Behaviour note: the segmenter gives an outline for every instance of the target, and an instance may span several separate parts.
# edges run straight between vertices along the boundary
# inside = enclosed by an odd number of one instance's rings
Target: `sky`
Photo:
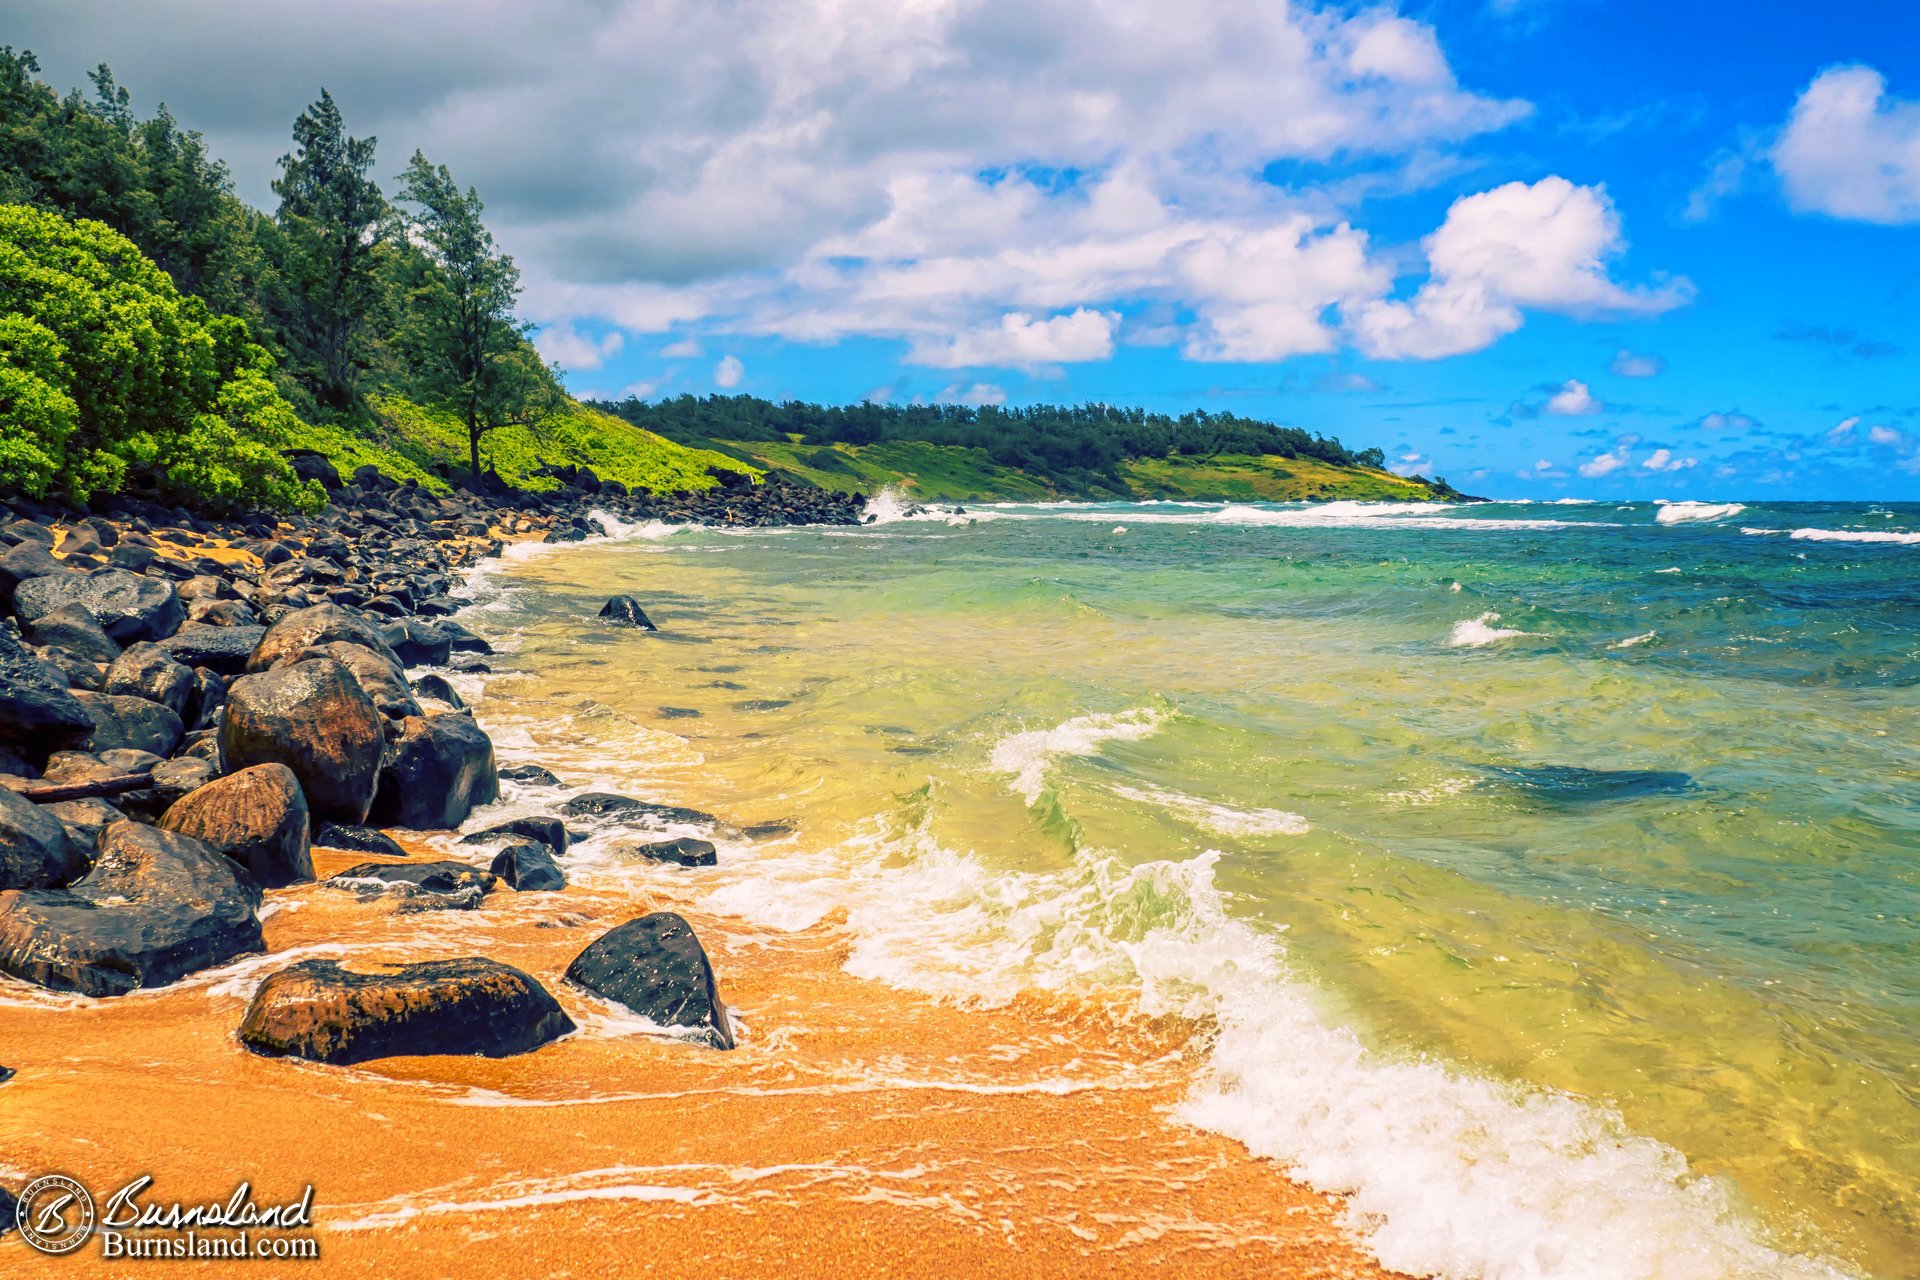
[[[1108,403],[1243,413],[1383,448],[1392,466],[1494,497],[1920,499],[1920,4],[1862,0],[1434,0],[1397,7],[1242,0],[328,0],[0,0],[0,41],[31,49],[62,88],[107,61],[144,111],[163,101],[230,163],[239,195],[264,208],[293,117],[325,86],[358,136],[375,135],[388,188],[416,147],[480,190],[496,233],[524,271],[523,309],[576,395],[740,393],[828,402]]]

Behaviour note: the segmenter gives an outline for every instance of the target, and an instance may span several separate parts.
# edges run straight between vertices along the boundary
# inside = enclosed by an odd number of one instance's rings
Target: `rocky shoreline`
[[[561,890],[573,820],[631,830],[636,857],[709,866],[715,847],[702,839],[662,839],[666,823],[718,823],[693,811],[603,792],[572,795],[549,817],[523,817],[465,839],[496,848],[487,871],[460,861],[416,862],[379,827],[448,832],[500,795],[500,778],[561,787],[538,762],[503,763],[444,672],[486,672],[490,644],[457,621],[461,575],[514,540],[579,541],[605,530],[595,517],[750,527],[862,523],[864,499],[716,471],[716,489],[661,497],[630,493],[581,469],[553,469],[556,491],[435,494],[364,468],[343,480],[323,457],[295,456],[296,469],[327,487],[332,502],[318,517],[213,519],[132,500],[85,512],[0,502],[0,973],[54,991],[108,998],[159,986],[265,948],[259,919],[266,891],[314,880],[314,845],[379,856],[328,879],[327,885],[407,911],[476,908],[489,893]],[[398,1054],[517,1054],[572,1031],[573,1023],[536,978],[483,956],[405,965],[297,963],[266,977],[237,1029],[241,1042],[259,1054],[348,1064]],[[704,949],[682,917],[661,911],[624,922],[586,947],[567,970],[566,981],[716,1048],[732,1048],[735,1035]],[[638,600],[611,600],[600,625],[653,628]]]

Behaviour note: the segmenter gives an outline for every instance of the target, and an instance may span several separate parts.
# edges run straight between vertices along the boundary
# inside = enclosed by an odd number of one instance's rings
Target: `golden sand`
[[[246,1178],[263,1205],[314,1189],[321,1263],[141,1261],[135,1274],[418,1276],[1158,1275],[1382,1276],[1338,1225],[1339,1203],[1305,1190],[1229,1141],[1174,1124],[1164,1114],[1187,1089],[1205,1027],[1128,1015],[1097,1001],[1031,996],[996,1010],[964,1010],[845,975],[843,936],[833,922],[796,934],[754,931],[702,912],[693,895],[657,878],[647,889],[491,896],[478,911],[405,915],[314,885],[273,892],[266,932],[271,953],[215,980],[105,1002],[41,996],[9,982],[0,993],[0,1058],[21,1074],[0,1089],[0,1158],[10,1184],[49,1169],[72,1173],[101,1196],[143,1172],[154,1176],[149,1202],[223,1200]],[[582,1025],[581,1033],[517,1058],[392,1058],[348,1070],[254,1056],[233,1037],[255,977],[331,943],[364,958],[417,960],[483,952],[538,976]],[[643,910],[678,909],[696,925],[746,1030],[733,1053],[619,1029],[615,1013],[560,981],[568,961],[598,934]],[[97,1242],[58,1262],[33,1255],[15,1233],[0,1241],[0,1274],[125,1275],[130,1264],[103,1262]],[[329,875],[365,857],[316,849],[316,871]]]

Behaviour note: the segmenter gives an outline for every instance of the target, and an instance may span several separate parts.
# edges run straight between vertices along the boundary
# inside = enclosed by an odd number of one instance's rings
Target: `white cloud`
[[[1588,478],[1601,478],[1627,464],[1627,449],[1623,446],[1610,453],[1596,456],[1579,465],[1578,471],[1581,476]]]
[[[1847,417],[1826,432],[1824,438],[1829,445],[1841,446],[1852,442],[1855,429],[1861,420],[1857,415]]]
[[[1891,96],[1882,73],[1866,65],[1833,67],[1820,73],[1801,94],[1771,155],[1791,206],[1799,211],[1820,213],[1839,218],[1889,224],[1920,222],[1920,101]]]
[[[970,330],[944,341],[917,342],[907,358],[914,363],[946,368],[991,366],[1029,368],[1106,359],[1113,353],[1112,335],[1117,315],[1084,309],[1040,320],[1021,312],[1006,313],[997,324]]]
[[[1682,279],[1651,288],[1626,288],[1610,279],[1605,261],[1625,248],[1618,216],[1602,187],[1577,185],[1552,175],[1532,184],[1515,182],[1455,201],[1440,228],[1425,240],[1431,278],[1407,301],[1378,301],[1359,309],[1353,325],[1361,348],[1378,357],[1431,359],[1478,350],[1522,326],[1524,307],[1579,316],[1657,314],[1685,303],[1692,287]]]
[[[1658,448],[1641,463],[1643,469],[1650,472],[1672,472],[1688,469],[1698,465],[1698,459],[1691,457],[1675,458],[1668,448]]]
[[[704,354],[700,341],[692,337],[686,337],[669,344],[660,350],[660,356],[667,359],[686,358],[697,358]]]
[[[1617,352],[1610,365],[1610,372],[1617,376],[1632,378],[1649,378],[1657,376],[1665,370],[1667,362],[1660,355],[1637,353],[1623,348]]]
[[[1699,428],[1709,431],[1745,430],[1758,425],[1755,419],[1737,411],[1712,411],[1703,415],[1696,424]]]
[[[642,379],[626,386],[620,393],[619,399],[634,398],[645,400],[651,398],[660,388],[660,384],[657,380],[647,379]]]
[[[1897,430],[1881,425],[1875,425],[1869,429],[1868,438],[1870,443],[1878,445],[1899,445],[1903,439],[1902,433]]]
[[[1601,413],[1606,406],[1592,394],[1587,384],[1576,379],[1570,379],[1547,400],[1544,406],[1544,413],[1555,416],[1585,416]]]
[[[557,362],[568,371],[582,371],[598,369],[606,360],[620,351],[624,344],[623,335],[616,331],[607,333],[597,340],[578,332],[571,323],[542,328],[534,337],[534,345],[545,360]]]
[[[725,389],[737,387],[743,379],[745,371],[743,362],[735,356],[727,355],[717,362],[713,371],[713,380],[716,386]]]
[[[936,402],[965,404],[975,406],[1004,404],[1007,399],[1006,391],[998,385],[984,382],[976,382],[969,386],[954,384],[943,389],[935,398]]]
[[[1406,449],[1388,468],[1397,474],[1405,476],[1428,473],[1432,466],[1432,459],[1411,449]]]

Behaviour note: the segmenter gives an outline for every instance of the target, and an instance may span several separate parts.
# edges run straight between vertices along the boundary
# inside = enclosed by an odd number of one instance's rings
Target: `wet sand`
[[[1164,1114],[1187,1090],[1207,1028],[1171,1019],[1149,1020],[1095,1000],[1029,995],[996,1010],[963,1010],[844,974],[844,940],[832,922],[795,934],[752,930],[702,911],[689,879],[662,871],[621,890],[575,886],[557,895],[496,891],[478,911],[405,914],[312,885],[269,893],[268,954],[163,991],[92,1003],[0,981],[0,1059],[20,1073],[0,1090],[0,1163],[11,1184],[52,1169],[75,1174],[100,1197],[142,1172],[155,1176],[150,1202],[223,1200],[244,1177],[265,1205],[314,1186],[320,1263],[141,1261],[136,1274],[325,1274],[330,1276],[861,1275],[1065,1276],[1134,1274],[1384,1277],[1339,1225],[1340,1203],[1300,1187],[1232,1142],[1169,1122]],[[541,978],[583,1029],[567,1039],[514,1059],[402,1058],[345,1069],[256,1057],[233,1038],[254,982],[294,958],[341,955],[410,960],[485,953]],[[729,1054],[640,1032],[559,978],[572,956],[607,928],[650,909],[678,909],[696,925],[745,1032]],[[125,1274],[129,1263],[102,1261],[97,1242],[62,1260],[39,1258],[14,1234],[0,1240],[0,1273]],[[367,858],[315,850],[321,877]]]

